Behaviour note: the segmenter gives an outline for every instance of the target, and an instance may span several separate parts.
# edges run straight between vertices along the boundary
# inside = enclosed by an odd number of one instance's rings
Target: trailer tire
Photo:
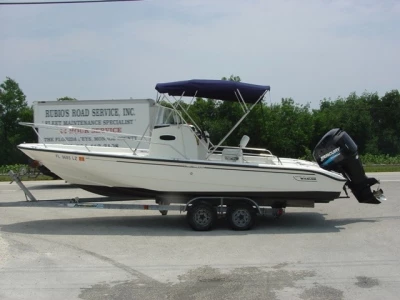
[[[235,205],[228,208],[226,215],[227,220],[230,226],[233,230],[248,230],[252,228],[254,226],[256,217],[256,212],[254,208],[249,205],[245,204],[238,204],[240,205]]]
[[[168,214],[168,210],[160,210],[161,215],[165,216],[166,215]]]
[[[189,224],[193,230],[198,231],[206,231],[211,230],[215,223],[217,219],[217,212],[216,208],[211,205],[204,203],[198,203],[200,204],[195,204],[188,210],[187,215],[187,219]]]

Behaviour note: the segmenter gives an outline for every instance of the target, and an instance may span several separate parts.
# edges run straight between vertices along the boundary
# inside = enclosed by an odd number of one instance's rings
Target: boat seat
[[[243,153],[242,149],[229,148],[225,148],[222,152],[222,161],[235,162],[243,162]]]

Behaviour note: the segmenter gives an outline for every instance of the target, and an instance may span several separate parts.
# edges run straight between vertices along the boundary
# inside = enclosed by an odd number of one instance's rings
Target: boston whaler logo
[[[325,160],[328,156],[329,157],[334,154],[340,151],[340,147],[337,148],[321,156],[321,162]]]
[[[294,179],[298,181],[316,182],[317,180],[315,176],[294,176]]]

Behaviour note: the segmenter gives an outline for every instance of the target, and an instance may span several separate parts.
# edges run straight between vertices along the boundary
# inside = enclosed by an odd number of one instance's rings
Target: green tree
[[[226,80],[230,81],[241,82],[241,78],[238,76],[232,74],[229,78],[225,77],[222,77],[221,80]]]
[[[398,90],[393,90],[386,93],[379,101],[375,101],[375,104],[371,112],[374,122],[374,131],[379,149],[380,154],[398,155],[400,152],[400,94]]]
[[[26,156],[15,147],[20,143],[25,142],[32,142],[36,139],[32,128],[25,127],[18,124],[20,122],[33,122],[33,112],[32,108],[27,106],[26,97],[16,81],[8,77],[0,86],[0,114],[1,118],[0,125],[0,165],[19,163],[26,161]]]
[[[354,93],[352,93],[346,98],[339,98],[334,101],[324,99],[320,104],[320,109],[314,111],[314,120],[315,130],[312,142],[315,145],[322,136],[329,130],[333,128],[343,128],[356,142],[361,154],[368,152],[376,154],[379,152],[378,145],[375,133],[377,130],[372,113],[380,103],[378,95],[375,93],[363,93],[360,97]]]
[[[57,101],[77,101],[77,99],[75,98],[69,97],[67,96],[63,96],[65,97],[57,98]]]
[[[313,117],[308,105],[297,105],[292,98],[283,98],[280,104],[275,104],[270,107],[266,107],[265,112],[266,118],[265,127],[261,129],[264,131],[263,138],[264,147],[270,150],[275,154],[279,156],[296,157],[300,157],[304,156],[308,153],[310,141],[312,138],[314,125],[313,122]]]
[[[253,109],[248,116],[223,144],[225,145],[237,145],[244,133],[251,138],[248,146],[266,148],[279,156],[300,157],[306,157],[312,159],[311,152],[317,143],[326,132],[333,128],[341,128],[348,132],[358,146],[360,154],[383,154],[396,155],[400,154],[400,94],[397,89],[386,93],[381,99],[377,93],[364,93],[360,95],[352,93],[345,97],[340,97],[334,100],[324,98],[321,102],[318,109],[311,110],[309,105],[299,105],[291,98],[282,98],[281,103],[270,105],[263,103]],[[218,143],[242,116],[243,110],[239,103],[234,102],[197,98],[187,110],[201,129],[209,131],[211,139],[214,144]],[[239,76],[232,75],[228,77],[223,77],[222,80],[241,81]],[[186,103],[181,104],[187,108]]]

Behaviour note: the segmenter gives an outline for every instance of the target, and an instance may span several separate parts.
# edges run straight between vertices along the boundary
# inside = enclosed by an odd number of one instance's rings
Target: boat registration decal
[[[298,181],[316,182],[317,181],[316,177],[312,176],[294,176],[294,179]]]
[[[55,154],[55,157],[59,159],[74,161],[85,161],[85,157],[81,156],[70,155],[62,154]]]

